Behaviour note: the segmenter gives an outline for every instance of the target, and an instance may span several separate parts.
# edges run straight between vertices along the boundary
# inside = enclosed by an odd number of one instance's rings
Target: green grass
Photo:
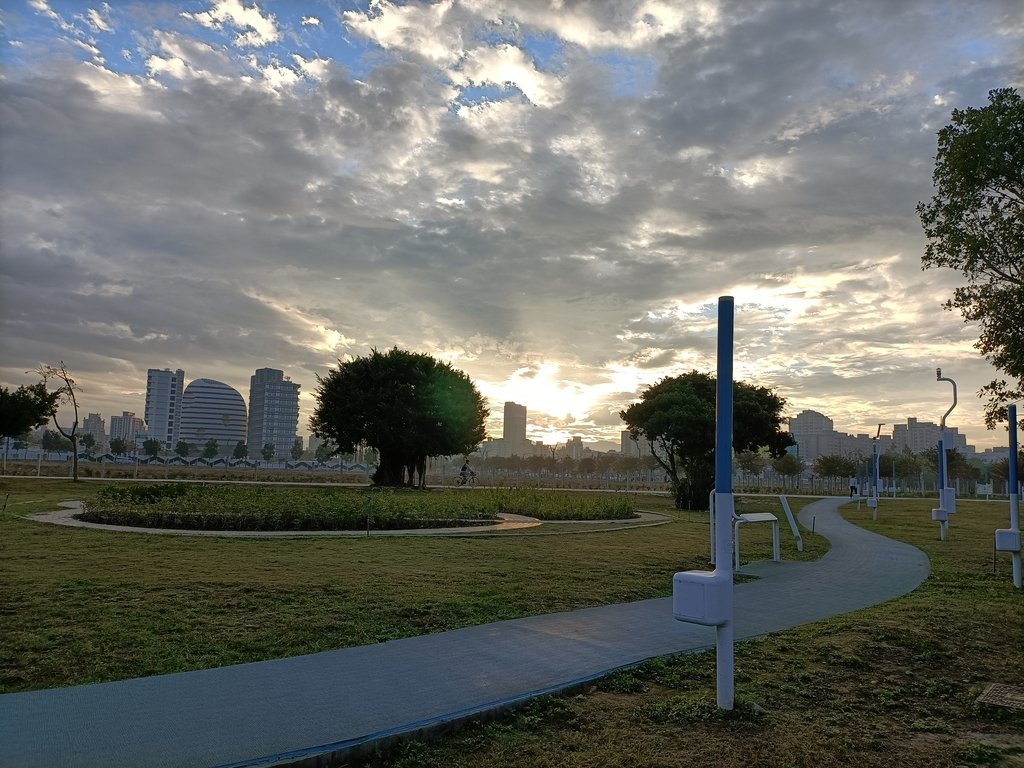
[[[61,499],[74,498],[94,502],[104,483],[23,479],[0,481],[0,497],[11,494],[0,524],[0,691],[15,691],[119,679],[281,657],[379,641],[534,614],[670,595],[672,574],[678,570],[707,567],[707,514],[673,512],[666,497],[641,498],[637,506],[668,512],[673,518],[667,525],[610,532],[470,538],[389,538],[245,539],[162,536],[61,527],[22,519],[29,513],[53,510]],[[752,531],[744,537],[744,557],[770,558],[770,533]],[[804,557],[820,556],[826,546],[819,536]],[[787,533],[785,557],[797,557]]]
[[[978,704],[976,699],[987,683],[999,681],[1024,686],[1024,595],[1012,587],[1007,556],[992,563],[992,530],[1008,524],[1007,504],[961,501],[946,542],[938,541],[938,526],[930,520],[930,500],[883,502],[878,521],[871,521],[867,506],[846,508],[852,521],[923,548],[932,560],[932,574],[916,592],[883,605],[736,645],[736,711],[724,714],[715,707],[714,652],[664,658],[607,676],[584,695],[557,699],[555,704],[538,703],[502,723],[475,725],[435,744],[401,746],[366,761],[371,767],[468,768],[613,766],[864,766],[918,768],[973,766],[1019,766],[1024,764],[1024,712]]]

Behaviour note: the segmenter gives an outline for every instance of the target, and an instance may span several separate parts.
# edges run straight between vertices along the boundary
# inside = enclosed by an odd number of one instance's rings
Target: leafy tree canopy
[[[301,438],[296,438],[292,446],[290,454],[292,459],[296,461],[300,460],[304,452],[303,442]]]
[[[645,439],[653,456],[671,478],[678,508],[704,508],[713,485],[714,462],[716,377],[695,370],[678,376],[664,379],[642,392],[641,399],[620,413],[634,439]],[[733,449],[737,452],[750,452],[765,448],[774,457],[781,456],[793,441],[788,432],[782,431],[784,400],[770,389],[742,382],[734,382]]]
[[[814,460],[813,465],[814,471],[818,476],[828,478],[847,478],[853,476],[856,471],[856,466],[854,460],[845,456],[832,454],[820,456]]]
[[[248,451],[247,444],[243,441],[238,441],[235,446],[232,455],[232,459],[244,459],[248,457]]]
[[[174,451],[177,455],[183,458],[189,456],[193,449],[193,446],[185,441],[181,440],[176,444]]]
[[[18,387],[16,391],[10,391],[5,387],[0,388],[0,438],[19,436],[32,429],[46,424],[55,412],[61,398],[61,392],[49,392],[44,381],[31,385]]]
[[[976,346],[1009,379],[995,379],[978,393],[987,398],[985,423],[991,428],[1005,420],[1007,404],[1024,398],[1024,273],[1024,101],[1014,88],[990,90],[988,107],[953,110],[952,123],[939,130],[934,175],[935,196],[927,203],[920,203],[917,208],[928,241],[923,259],[923,268],[950,268],[959,271],[968,283],[956,289],[945,308],[959,310],[966,320],[980,323],[980,336]]]
[[[128,442],[123,438],[117,437],[119,438],[113,438],[110,442],[110,452],[116,455],[125,455],[128,451]]]
[[[44,451],[72,451],[72,442],[65,438],[57,431],[47,429],[43,434],[41,443]]]
[[[161,451],[162,445],[158,439],[154,438],[149,438],[143,441],[143,452],[150,457],[157,457]]]
[[[274,444],[270,443],[265,443],[261,450],[261,455],[263,459],[269,461],[273,459],[275,455],[276,451]]]
[[[367,356],[339,362],[338,367],[318,379],[317,404],[310,422],[312,431],[317,437],[331,441],[341,453],[352,452],[360,443],[376,449],[380,456],[373,482],[378,485],[424,485],[426,457],[471,453],[485,437],[484,421],[489,413],[482,397],[466,374],[427,355],[409,352],[396,347],[383,354],[375,349]],[[413,478],[418,472],[419,483]]]
[[[218,454],[219,450],[218,440],[214,439],[210,439],[205,444],[201,454],[202,458],[209,459],[215,458]]]

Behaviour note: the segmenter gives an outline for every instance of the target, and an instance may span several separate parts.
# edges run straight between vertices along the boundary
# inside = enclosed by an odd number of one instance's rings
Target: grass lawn
[[[21,515],[52,509],[61,498],[91,498],[100,484],[59,481],[0,481],[0,504],[9,493],[0,529],[0,691],[26,690],[168,672],[293,655],[531,614],[669,595],[672,572],[707,566],[707,515],[673,512],[670,524],[615,532],[444,539],[380,538],[256,540],[155,536],[64,528],[25,521]],[[932,575],[915,593],[890,603],[737,646],[737,712],[724,718],[714,706],[714,653],[684,655],[615,674],[580,696],[542,699],[500,722],[473,726],[435,744],[410,743],[373,759],[374,768],[462,766],[904,766],[1021,765],[1024,761],[1024,713],[974,703],[985,683],[999,681],[1024,686],[1024,595],[1011,588],[1008,557],[1000,556],[992,573],[991,530],[1008,525],[1007,505],[962,501],[947,542],[939,542],[929,500],[885,501],[876,523],[865,506],[849,512],[850,520],[921,547],[931,556]],[[770,558],[769,526],[752,526],[743,533],[744,560]],[[822,538],[804,533],[808,557],[820,557],[828,548]],[[670,511],[669,499],[651,496],[637,501],[643,509]],[[742,499],[740,511],[779,507],[774,499]],[[798,558],[786,525],[782,525],[783,558]]]
[[[669,525],[620,531],[541,535],[546,530],[579,530],[580,525],[543,525],[522,536],[467,538],[382,538],[256,539],[204,538],[110,532],[48,525],[22,519],[25,514],[52,510],[61,499],[93,499],[104,483],[20,479],[0,481],[0,505],[9,493],[0,528],[0,692],[20,691],[181,671],[309,653],[534,614],[669,595],[674,571],[707,566],[707,514],[675,512]],[[770,531],[744,532],[744,558],[770,558]],[[666,497],[640,497],[640,508],[672,512]],[[818,557],[827,547],[819,536],[803,556]],[[796,557],[788,531],[783,535],[784,557]],[[779,506],[777,500],[754,499],[750,507]]]
[[[948,542],[939,542],[937,525],[930,520],[931,501],[882,501],[880,520],[873,523],[866,505],[848,507],[847,518],[875,531],[916,544],[929,554],[933,573],[916,592],[877,607],[736,645],[736,710],[726,715],[715,708],[714,651],[662,659],[608,677],[581,696],[543,698],[498,723],[471,726],[454,736],[434,744],[408,743],[368,761],[371,768],[458,768],[640,766],[656,768],[695,766],[795,766],[811,768],[838,766],[898,766],[902,767],[1024,766],[1024,712],[975,703],[987,682],[1003,682],[1024,687],[1024,594],[1012,587],[1008,557],[1003,555],[992,565],[992,530],[1008,525],[1008,504],[959,501]]]

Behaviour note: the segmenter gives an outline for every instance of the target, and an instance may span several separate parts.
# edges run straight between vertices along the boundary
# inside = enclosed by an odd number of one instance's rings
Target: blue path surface
[[[571,688],[615,669],[662,655],[714,646],[714,629],[674,621],[670,597],[519,619],[378,644],[271,661],[107,683],[0,696],[0,766],[12,768],[86,768],[212,766],[326,765],[358,747],[392,735],[418,731],[509,706],[530,696]],[[742,638],[757,636],[877,604],[914,590],[929,574],[928,558],[919,549],[869,532],[844,521],[836,510],[847,498],[818,500],[801,511],[800,522],[808,528],[814,515],[816,532],[829,538],[833,548],[818,562],[757,563],[742,569],[762,578],[735,588],[736,636]]]

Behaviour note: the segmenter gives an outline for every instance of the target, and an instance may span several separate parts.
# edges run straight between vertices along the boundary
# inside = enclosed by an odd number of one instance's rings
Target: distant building
[[[806,410],[789,420],[789,430],[797,444],[796,454],[808,464],[821,456],[834,455],[866,458],[871,456],[876,436],[868,434],[852,435],[836,431],[830,418],[818,412]],[[890,451],[902,452],[905,448],[916,454],[929,449],[934,449],[937,444],[939,432],[938,425],[911,417],[906,424],[893,424],[892,435],[879,435],[877,439],[879,453],[884,454]],[[954,447],[968,459],[975,456],[975,448],[967,444],[966,436],[959,433],[956,428],[949,428]]]
[[[248,428],[246,438],[250,455],[259,455],[264,445],[271,444],[275,449],[275,458],[290,458],[291,450],[295,443],[298,424],[300,385],[285,377],[283,371],[270,368],[256,369],[250,380]]]
[[[136,442],[136,437],[142,435],[145,430],[145,422],[140,418],[135,416],[133,412],[124,411],[121,416],[112,416],[110,419],[110,440],[120,439],[124,440],[129,446],[134,446]]]
[[[172,450],[179,439],[180,412],[184,383],[184,370],[178,369],[173,372],[169,369],[149,369],[147,373],[147,382],[145,406],[145,417],[147,435],[160,441],[166,450]]]
[[[532,447],[526,438],[527,418],[527,407],[509,401],[505,401],[504,407],[503,434],[502,438],[504,455],[513,456],[511,455],[527,456],[532,454]]]
[[[90,435],[94,438],[96,447],[101,450],[105,450],[107,443],[107,437],[104,420],[99,413],[89,413],[82,424],[81,433]]]
[[[639,441],[632,438],[631,433],[627,430],[620,431],[620,455],[627,458],[638,458],[641,454]]]
[[[584,453],[584,446],[582,442],[582,437],[577,435],[571,438],[566,445],[566,451],[569,457],[575,460],[583,459]]]
[[[896,451],[902,451],[906,448],[910,449],[914,454],[937,447],[940,431],[939,425],[926,421],[922,422],[912,417],[907,420],[907,425],[900,424],[894,425],[893,436],[893,442]],[[973,458],[976,454],[976,448],[972,445],[968,445],[966,435],[960,434],[958,428],[946,426],[952,440],[952,447],[967,458]]]
[[[246,408],[244,400],[237,390],[219,381],[202,378],[194,380],[185,388],[182,399],[179,435],[178,439],[194,446],[201,451],[210,439],[218,441],[218,455],[231,455],[236,444],[246,439]]]

